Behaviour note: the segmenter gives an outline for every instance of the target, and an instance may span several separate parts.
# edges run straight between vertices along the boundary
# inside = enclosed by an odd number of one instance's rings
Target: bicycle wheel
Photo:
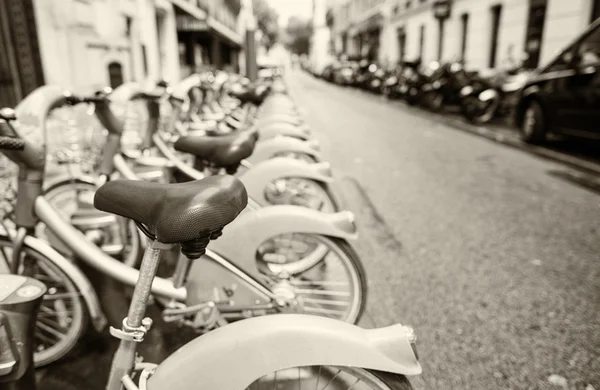
[[[36,324],[34,354],[34,362],[36,367],[44,366],[60,359],[72,350],[84,332],[88,323],[87,314],[81,295],[76,286],[62,270],[42,254],[30,247],[24,245],[23,249],[24,255],[18,270],[19,274],[34,278],[44,283],[48,290],[42,302]],[[0,254],[7,264],[11,263],[13,243],[5,236],[0,236]]]
[[[276,205],[285,204],[300,206],[309,208],[328,213],[332,213],[340,210],[331,191],[321,183],[311,179],[290,177],[277,180],[269,184],[265,190],[265,196],[269,203]]]
[[[303,161],[309,163],[316,163],[317,161],[314,157],[310,155],[305,153],[295,152],[280,152],[273,155],[272,158],[281,157],[286,157],[295,159]]]
[[[408,390],[413,389],[406,377],[401,375],[350,367],[310,366],[308,367],[299,367],[282,370],[261,378],[250,385],[246,390],[272,389],[283,390],[311,389],[320,390]]]
[[[135,267],[141,259],[142,253],[142,242],[140,234],[134,222],[101,212],[97,210],[99,223],[95,225],[90,225],[88,229],[79,226],[83,233],[90,233],[89,237],[100,246],[104,252],[123,261],[127,265]],[[73,216],[78,211],[78,197],[88,197],[90,202],[97,188],[94,184],[78,179],[72,179],[55,184],[45,191],[44,197],[66,220],[71,221]],[[63,254],[72,255],[71,251],[57,238],[42,225],[36,233],[45,239]],[[108,223],[101,221],[105,218],[109,219]]]
[[[268,240],[259,247],[257,255],[257,265],[266,282],[278,300],[285,303],[283,311],[323,316],[351,323],[357,323],[364,310],[367,299],[367,284],[366,273],[358,255],[346,240],[312,234],[292,233],[278,236]]]

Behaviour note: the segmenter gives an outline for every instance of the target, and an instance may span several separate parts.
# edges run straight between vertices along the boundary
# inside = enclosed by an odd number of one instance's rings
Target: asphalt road
[[[600,389],[600,196],[569,179],[578,174],[566,167],[452,128],[423,111],[399,105],[369,94],[332,85],[295,70],[288,80],[291,92],[320,140],[325,154],[337,171],[338,189],[345,199],[347,207],[356,213],[361,235],[355,244],[364,261],[369,277],[370,300],[364,326],[383,325],[399,322],[415,326],[419,338],[418,347],[425,373],[412,381],[416,388],[439,389]]]

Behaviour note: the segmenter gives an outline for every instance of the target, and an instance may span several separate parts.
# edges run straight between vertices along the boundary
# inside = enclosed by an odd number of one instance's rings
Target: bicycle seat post
[[[141,266],[138,280],[135,286],[127,316],[123,321],[121,329],[110,327],[110,334],[121,340],[119,347],[115,353],[112,363],[107,389],[121,389],[121,382],[123,377],[130,374],[135,366],[137,343],[143,341],[145,335],[150,329],[152,322],[149,318],[144,318],[146,310],[151,293],[152,282],[156,274],[162,251],[172,248],[172,244],[164,244],[157,241],[152,241],[145,251]]]

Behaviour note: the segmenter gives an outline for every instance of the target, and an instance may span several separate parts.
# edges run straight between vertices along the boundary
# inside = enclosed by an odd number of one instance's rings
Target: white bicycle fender
[[[262,127],[258,128],[259,135],[262,140],[274,137],[279,135],[283,135],[291,137],[298,138],[303,140],[307,140],[311,138],[311,133],[309,129],[304,126],[300,126],[302,127],[281,123],[275,123]]]
[[[326,162],[312,164],[292,158],[279,157],[261,161],[246,171],[237,176],[242,182],[246,188],[249,197],[264,206],[270,205],[265,196],[265,190],[269,184],[276,180],[286,178],[304,178],[313,180],[324,183],[329,183],[333,182],[330,164]]]
[[[102,331],[107,324],[107,320],[102,311],[99,300],[91,283],[80,269],[74,265],[44,241],[28,235],[25,239],[26,245],[42,254],[50,260],[68,276],[80,292],[87,307],[94,328],[98,331]]]
[[[256,143],[256,146],[252,154],[247,160],[256,165],[259,162],[273,158],[278,154],[288,152],[309,155],[318,162],[323,161],[320,152],[313,146],[312,141],[304,141],[296,138],[284,136],[276,136]]]
[[[279,114],[275,113],[273,114],[265,115],[257,118],[257,125],[261,126],[262,125],[268,125],[274,123],[283,123],[298,126],[303,124],[302,118],[296,115],[286,114]]]
[[[254,210],[246,209],[224,229],[223,236],[211,242],[210,249],[221,256],[227,259],[246,272],[260,280],[260,274],[258,270],[255,255],[260,247],[265,241],[274,237],[289,233],[295,233],[316,234],[350,240],[355,240],[358,236],[353,213],[349,211],[344,211],[336,213],[324,213],[307,208],[289,205],[276,205]],[[191,273],[195,272],[193,264]]]
[[[279,370],[301,366],[322,365],[358,367],[406,375],[416,375],[421,373],[422,369],[411,347],[407,327],[396,325],[378,329],[363,329],[353,325],[322,317],[293,314],[284,314],[254,318],[237,322],[210,332],[188,343],[166,359],[156,370],[147,383],[147,390],[175,389],[180,390],[204,389],[219,390],[243,390],[259,378]]]

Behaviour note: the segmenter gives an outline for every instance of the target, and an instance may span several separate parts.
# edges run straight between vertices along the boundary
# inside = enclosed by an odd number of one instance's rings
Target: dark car
[[[518,103],[515,112],[515,124],[520,128],[522,137],[526,142],[535,143],[544,142],[548,133],[553,133],[600,139],[600,18],[591,25],[571,44],[547,65],[536,71],[520,91]]]

